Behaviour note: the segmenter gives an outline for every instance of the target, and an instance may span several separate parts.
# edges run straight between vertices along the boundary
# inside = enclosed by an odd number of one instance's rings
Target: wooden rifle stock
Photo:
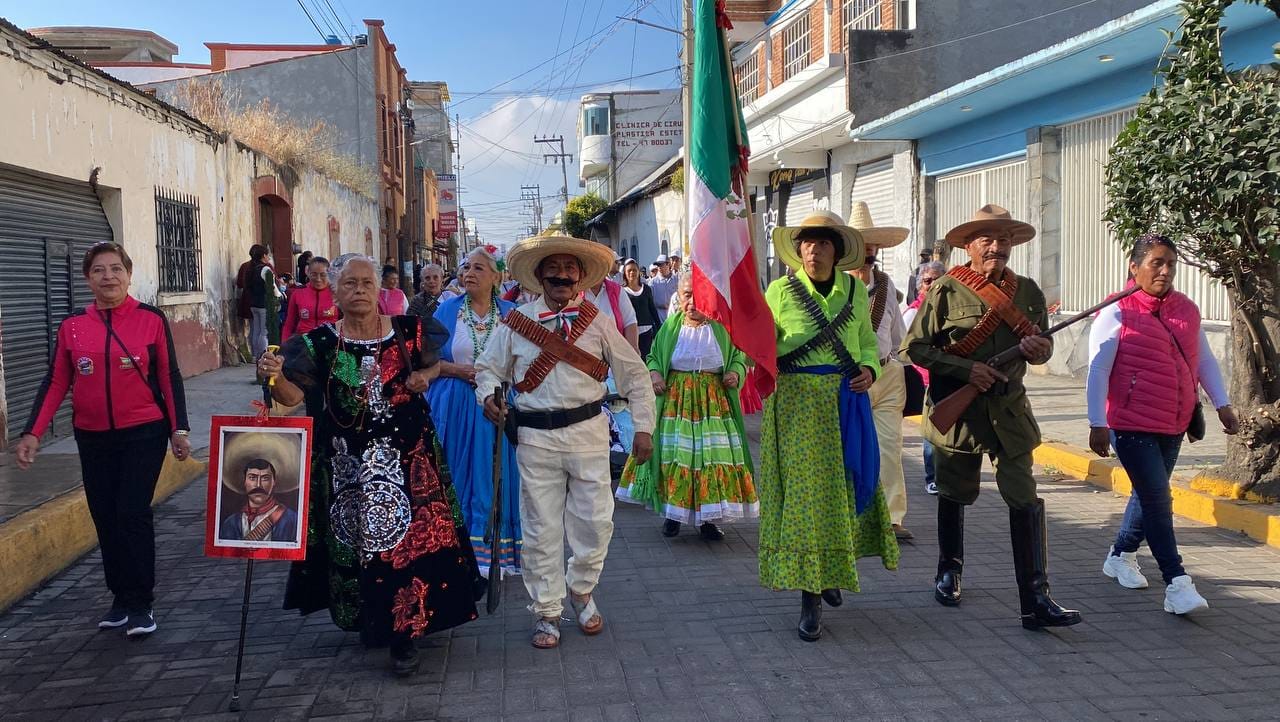
[[[500,606],[501,584],[501,561],[500,557],[503,497],[502,492],[502,446],[506,419],[509,412],[506,406],[506,402],[509,385],[505,382],[500,386],[494,388],[493,398],[500,411],[499,419],[496,424],[492,463],[492,501],[487,538],[489,544],[490,558],[486,589],[486,611],[492,615]]]
[[[929,418],[933,426],[941,433],[948,433],[955,425],[963,413],[977,398],[981,391],[973,384],[967,384],[933,406]],[[1096,314],[1101,310],[1138,291],[1139,287],[1136,285],[1037,334],[1041,338],[1049,338],[1058,332],[1071,325]],[[987,365],[998,370],[1021,356],[1020,345],[1014,345],[998,353],[987,361]]]

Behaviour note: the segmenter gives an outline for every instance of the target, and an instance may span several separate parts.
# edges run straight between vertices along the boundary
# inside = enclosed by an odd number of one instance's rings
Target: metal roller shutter
[[[25,424],[37,391],[46,371],[59,323],[74,310],[87,304],[92,298],[79,267],[85,251],[95,243],[113,240],[111,229],[98,199],[87,184],[55,180],[0,167],[0,268],[4,269],[4,280],[0,284],[0,310],[8,437],[16,438]],[[54,432],[61,434],[70,431],[70,404],[66,402],[55,419]]]
[[[783,225],[788,226],[798,225],[802,220],[814,210],[814,182],[797,183],[792,187],[785,210],[786,219]]]
[[[938,234],[940,238],[950,229],[971,219],[976,210],[985,204],[995,204],[1006,208],[1015,219],[1022,220],[1029,218],[1028,164],[1024,158],[1016,161],[993,164],[937,177],[935,190]],[[1041,283],[1040,256],[1040,240],[1038,234],[1032,241],[1013,248],[1008,266],[1019,274]],[[958,256],[954,251],[951,258],[953,263],[967,262],[962,250]]]
[[[898,222],[894,212],[893,157],[858,165],[851,191],[850,204],[860,201],[865,202],[874,222],[881,226],[910,226],[905,222]],[[900,279],[892,251],[880,253],[879,260],[882,271],[900,284],[906,276],[905,272]]]

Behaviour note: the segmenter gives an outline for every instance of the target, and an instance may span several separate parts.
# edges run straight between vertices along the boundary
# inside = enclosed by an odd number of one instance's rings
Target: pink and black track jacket
[[[182,381],[167,320],[162,311],[130,296],[119,307],[100,310],[92,304],[65,319],[59,328],[51,366],[39,390],[25,432],[39,437],[45,432],[69,389],[72,393],[73,425],[78,432],[102,432],[122,430],[165,420],[170,430],[189,429]]]

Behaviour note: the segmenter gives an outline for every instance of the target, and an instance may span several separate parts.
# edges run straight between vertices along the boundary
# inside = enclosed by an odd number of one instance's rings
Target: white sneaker
[[[1197,591],[1191,577],[1187,575],[1182,575],[1174,578],[1166,589],[1164,608],[1166,612],[1181,615],[1195,611],[1208,608],[1209,604]]]
[[[1117,580],[1121,586],[1131,589],[1140,589],[1148,587],[1148,581],[1142,574],[1136,559],[1136,552],[1123,552],[1118,556],[1113,556],[1114,546],[1112,546],[1103,565],[1103,573],[1107,576]]]

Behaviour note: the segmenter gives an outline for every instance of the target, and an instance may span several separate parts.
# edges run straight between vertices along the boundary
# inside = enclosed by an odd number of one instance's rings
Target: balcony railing
[[[735,67],[735,75],[739,97],[742,104],[751,103],[759,97],[760,81],[759,56],[753,53],[748,59]]]
[[[851,30],[881,30],[882,18],[880,0],[841,0],[841,23],[844,36]]]

